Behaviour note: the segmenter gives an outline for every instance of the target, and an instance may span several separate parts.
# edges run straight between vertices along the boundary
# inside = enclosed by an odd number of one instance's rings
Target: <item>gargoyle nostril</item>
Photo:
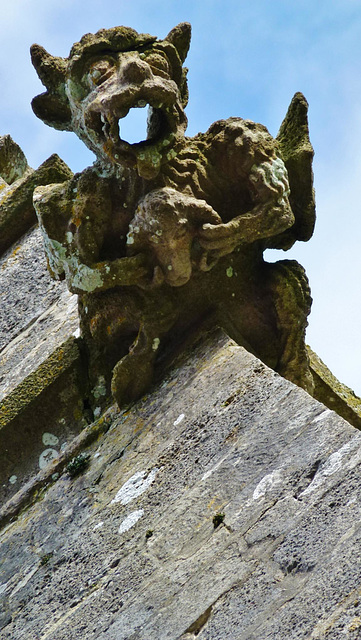
[[[138,83],[144,80],[152,77],[152,72],[148,64],[139,59],[134,59],[126,62],[122,65],[120,69],[120,73],[122,77],[126,82],[133,83]]]

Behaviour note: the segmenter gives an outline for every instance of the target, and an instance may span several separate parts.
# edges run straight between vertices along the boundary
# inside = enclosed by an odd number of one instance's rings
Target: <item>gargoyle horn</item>
[[[56,57],[51,55],[41,46],[37,44],[32,45],[30,50],[32,63],[36,70],[41,81],[49,91],[57,91],[60,85],[63,85],[65,81],[66,65],[66,60],[60,57]]]
[[[65,93],[65,79],[67,63],[66,59],[50,55],[44,48],[37,44],[33,44],[30,50],[32,63],[43,85],[47,88],[46,92],[35,97],[32,102],[32,107],[35,115],[44,121],[48,125],[61,130],[71,130],[71,114],[67,97]]]
[[[171,43],[176,48],[183,65],[189,49],[191,37],[191,26],[188,22],[184,22],[179,24],[170,31],[165,40]]]
[[[285,118],[282,123],[276,139],[288,172],[290,188],[291,192],[289,198],[291,206],[295,216],[295,224],[287,231],[282,234],[282,249],[292,245],[295,240],[308,241],[312,235],[315,223],[315,199],[313,187],[313,180],[312,163],[314,152],[309,138],[308,117],[308,103],[302,93],[298,92],[294,95]],[[285,243],[286,237],[290,238],[290,243]]]

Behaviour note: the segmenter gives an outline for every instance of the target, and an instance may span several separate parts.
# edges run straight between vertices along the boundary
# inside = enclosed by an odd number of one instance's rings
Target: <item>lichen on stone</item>
[[[236,117],[216,121],[206,132],[187,139],[184,134],[187,122],[185,109],[188,99],[185,62],[190,43],[190,24],[181,22],[163,40],[122,26],[85,35],[72,49],[68,58],[54,57],[37,44],[32,47],[32,62],[47,91],[32,100],[35,114],[55,129],[73,131],[97,155],[95,165],[63,183],[37,188],[33,201],[42,231],[50,271],[54,278],[65,278],[69,289],[78,295],[82,339],[87,360],[93,410],[105,405],[111,391],[120,406],[135,400],[150,386],[158,359],[174,345],[176,335],[184,335],[203,318],[212,314],[216,323],[275,370],[312,393],[313,385],[304,338],[311,301],[305,271],[290,260],[270,265],[263,260],[263,250],[272,247],[287,249],[296,241],[310,235],[314,222],[314,198],[312,184],[312,149],[308,137],[307,104],[301,93],[295,96],[276,140],[263,125]],[[148,106],[147,138],[131,144],[121,137],[120,125],[131,109]],[[105,379],[100,392],[98,379]]]

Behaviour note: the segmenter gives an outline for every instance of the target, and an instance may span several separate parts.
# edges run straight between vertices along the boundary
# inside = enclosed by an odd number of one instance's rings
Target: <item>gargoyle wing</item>
[[[291,228],[266,242],[268,248],[288,249],[298,240],[305,241],[309,240],[313,233],[315,222],[315,199],[314,195],[312,163],[314,152],[309,137],[308,120],[307,116],[308,104],[303,94],[298,92],[293,98],[285,118],[282,123],[276,139],[288,172],[290,191],[289,199],[295,218],[295,223]]]

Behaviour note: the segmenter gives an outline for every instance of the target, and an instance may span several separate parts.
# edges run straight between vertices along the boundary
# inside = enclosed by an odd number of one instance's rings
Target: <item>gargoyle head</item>
[[[187,122],[184,110],[188,97],[186,76],[187,70],[182,66],[188,51],[190,42],[190,24],[181,23],[171,31],[163,41],[147,34],[139,34],[131,28],[117,27],[86,35],[72,47],[69,58],[53,57],[37,44],[31,47],[32,62],[47,91],[33,99],[32,106],[35,114],[47,124],[57,129],[73,131],[100,159],[137,169],[142,178],[151,179],[158,174],[161,164],[166,161],[176,137],[184,134]],[[130,109],[148,106],[148,118],[147,139],[131,144],[121,138],[118,122],[127,115]]]

